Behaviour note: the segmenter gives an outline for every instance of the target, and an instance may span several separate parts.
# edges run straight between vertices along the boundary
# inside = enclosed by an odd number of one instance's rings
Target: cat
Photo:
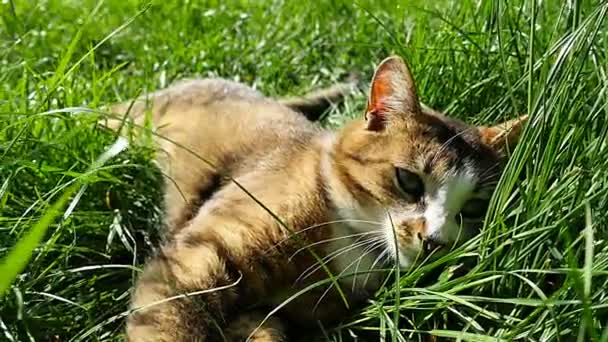
[[[159,251],[147,261],[132,294],[132,310],[125,325],[128,341],[287,341],[297,332],[339,321],[378,289],[384,274],[376,270],[396,265],[406,270],[423,254],[445,249],[476,234],[509,150],[515,146],[527,116],[489,127],[476,127],[446,116],[420,103],[413,77],[404,59],[393,55],[380,63],[373,74],[365,114],[334,133],[312,122],[329,103],[342,97],[345,87],[338,87],[328,94],[282,100],[271,99],[244,85],[220,79],[186,81],[162,90],[145,99],[115,105],[111,110],[141,125],[148,116],[156,130],[159,149],[158,163],[167,176],[165,202],[168,228]],[[105,124],[117,130],[123,123],[118,119]],[[149,105],[150,116],[144,115]]]

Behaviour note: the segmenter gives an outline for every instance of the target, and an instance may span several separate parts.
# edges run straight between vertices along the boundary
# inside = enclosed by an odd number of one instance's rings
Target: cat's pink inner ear
[[[524,128],[525,123],[528,121],[528,115],[524,115],[517,118],[489,127],[479,127],[480,136],[483,143],[501,153],[505,153],[506,151],[515,147]]]
[[[392,117],[416,114],[420,112],[420,106],[414,81],[408,68],[403,59],[397,56],[393,56],[382,61],[376,70],[371,85],[366,114],[366,118],[368,122],[368,129],[373,130],[379,130],[383,129]]]

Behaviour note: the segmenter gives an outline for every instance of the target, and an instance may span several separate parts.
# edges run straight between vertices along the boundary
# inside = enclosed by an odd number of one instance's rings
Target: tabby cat
[[[113,106],[113,113],[126,114],[140,124],[150,117],[158,135],[160,167],[167,176],[165,201],[168,231],[158,253],[147,262],[132,295],[132,312],[127,319],[128,341],[289,341],[294,332],[339,320],[381,286],[382,273],[375,271],[397,263],[406,269],[425,253],[449,247],[476,234],[509,148],[515,145],[526,116],[492,127],[476,127],[451,119],[420,104],[413,79],[405,62],[397,55],[382,61],[373,75],[365,115],[336,132],[323,129],[309,120],[346,91],[342,85],[303,99],[273,100],[243,85],[220,79],[184,81],[145,98]],[[121,126],[121,119],[106,124],[114,128]],[[283,303],[271,316],[267,314]]]

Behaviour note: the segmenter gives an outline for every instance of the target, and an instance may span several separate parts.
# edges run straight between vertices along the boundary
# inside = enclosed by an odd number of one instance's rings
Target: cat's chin
[[[417,256],[421,253],[410,248],[401,248],[393,257],[394,263],[399,265],[402,270],[408,270],[418,262],[420,261],[420,257]]]
[[[425,254],[423,250],[410,247],[401,247],[398,252],[398,256],[392,255],[393,263],[396,264],[397,262],[402,270],[408,270],[413,266],[422,262],[430,260],[434,260],[443,256],[448,253],[449,249],[446,247],[434,250],[429,254]]]

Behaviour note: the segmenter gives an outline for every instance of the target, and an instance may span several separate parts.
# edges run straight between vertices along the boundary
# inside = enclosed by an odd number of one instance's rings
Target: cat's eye
[[[421,178],[416,174],[412,172],[402,168],[396,168],[396,176],[397,182],[401,190],[407,194],[415,199],[419,198],[423,195],[424,191],[424,185]]]
[[[484,199],[471,199],[465,203],[461,210],[461,213],[463,217],[471,219],[479,219],[483,217],[486,213],[488,207],[489,201]]]

